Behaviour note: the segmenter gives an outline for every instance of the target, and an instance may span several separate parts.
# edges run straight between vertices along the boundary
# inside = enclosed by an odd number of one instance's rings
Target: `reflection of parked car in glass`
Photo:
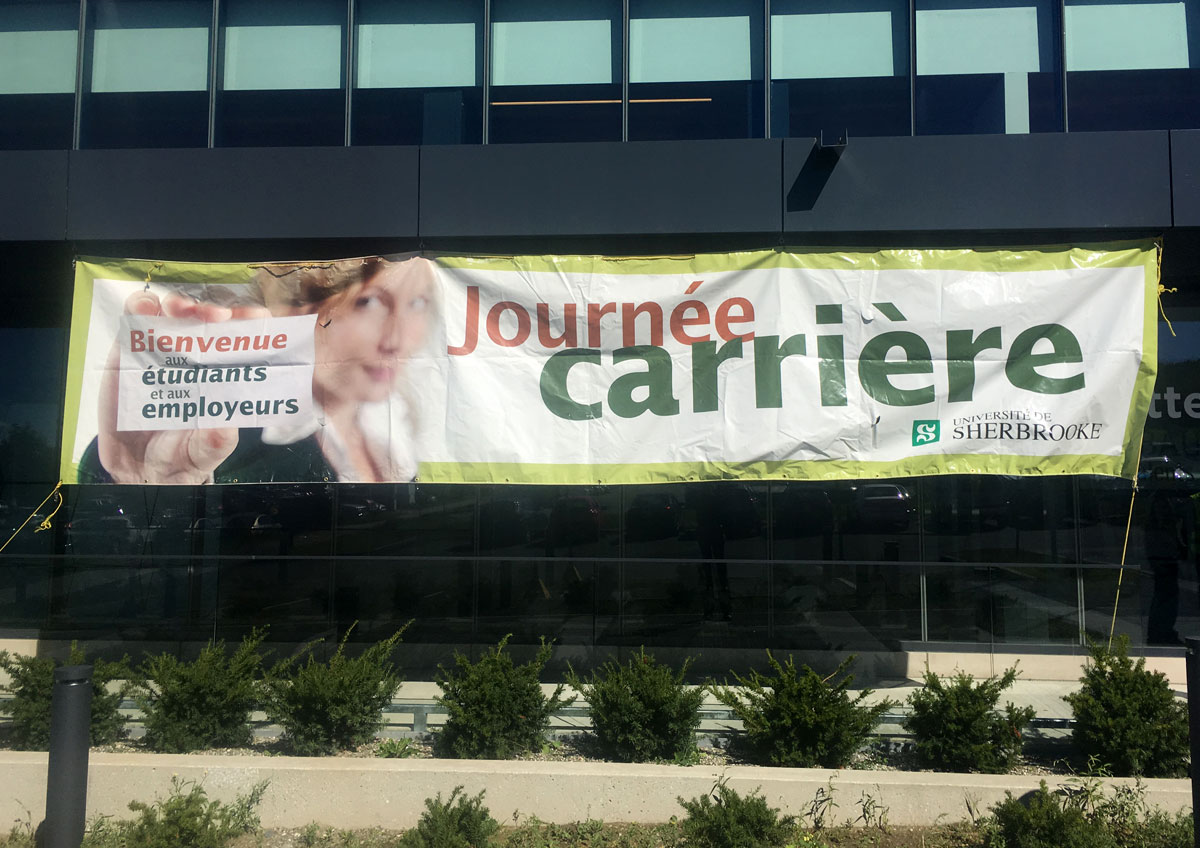
[[[249,527],[251,534],[260,536],[272,533],[277,533],[282,530],[282,526],[279,521],[277,516],[266,514],[259,514],[254,518]]]
[[[110,516],[75,518],[66,525],[65,540],[65,549],[71,553],[91,554],[138,553],[142,539],[142,535],[127,516],[121,515]]]
[[[597,541],[600,537],[601,518],[599,505],[593,498],[584,496],[560,497],[554,504],[551,510],[547,530],[547,546],[552,547]]]
[[[855,492],[854,506],[856,519],[861,527],[906,529],[910,524],[914,508],[910,492],[901,485],[889,483],[859,485]]]
[[[1143,481],[1149,480],[1174,481],[1192,480],[1192,475],[1181,466],[1177,461],[1167,454],[1151,454],[1141,456],[1137,478]]]
[[[628,541],[649,541],[674,537],[679,535],[682,506],[681,502],[672,494],[661,492],[643,492],[635,496],[630,507],[625,513],[625,532]]]

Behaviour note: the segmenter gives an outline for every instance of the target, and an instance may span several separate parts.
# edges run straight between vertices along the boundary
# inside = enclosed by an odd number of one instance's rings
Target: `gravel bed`
[[[933,771],[919,766],[911,743],[895,740],[880,740],[856,754],[847,766],[851,769],[881,771]],[[609,762],[597,750],[592,738],[586,732],[561,736],[548,742],[541,751],[528,753],[514,759],[528,761],[557,762]],[[1073,773],[1069,763],[1053,753],[1034,752],[1024,755],[1010,773],[1020,775],[1063,775]],[[192,756],[287,756],[291,753],[280,739],[257,739],[248,747],[208,749],[192,752]],[[754,764],[737,746],[730,747],[709,744],[699,746],[697,760],[687,764],[714,767]],[[138,740],[126,740],[92,748],[95,753],[146,753],[150,750]],[[380,748],[387,740],[378,739],[350,750],[338,752],[332,756],[356,758],[375,758],[380,756]],[[408,758],[434,758],[431,736],[418,739],[408,739]]]

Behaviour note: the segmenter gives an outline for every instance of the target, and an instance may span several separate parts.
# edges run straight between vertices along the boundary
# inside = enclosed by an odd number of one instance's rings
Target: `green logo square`
[[[912,437],[912,445],[915,446],[934,443],[940,440],[940,421],[936,420],[916,420],[913,422]]]

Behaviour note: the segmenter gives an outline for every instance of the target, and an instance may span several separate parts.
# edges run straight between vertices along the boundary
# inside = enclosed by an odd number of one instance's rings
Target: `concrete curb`
[[[259,811],[264,827],[298,827],[314,822],[337,828],[405,828],[414,825],[423,810],[423,799],[440,793],[445,797],[459,784],[470,794],[486,789],[486,805],[502,824],[533,815],[545,821],[563,823],[591,818],[615,822],[661,822],[681,813],[676,797],[689,798],[707,793],[723,774],[732,788],[744,793],[759,789],[771,805],[800,816],[821,788],[832,788],[837,805],[833,818],[838,823],[854,821],[864,792],[887,809],[890,825],[924,825],[968,817],[967,800],[980,812],[1003,798],[1006,790],[1018,796],[1038,787],[1040,777],[1026,776],[851,770],[835,771],[737,766],[724,769],[662,765],[563,762],[415,760],[140,754],[93,754],[90,760],[88,814],[127,817],[129,800],[149,801],[168,794],[173,776],[202,783],[210,797],[230,800],[263,779],[271,782]],[[47,754],[30,752],[0,752],[0,821],[40,821],[45,811]],[[1191,808],[1190,780],[1145,780],[1147,802],[1171,812]],[[1133,784],[1131,779],[1109,779],[1106,785]],[[1058,776],[1046,779],[1051,788],[1066,782]]]

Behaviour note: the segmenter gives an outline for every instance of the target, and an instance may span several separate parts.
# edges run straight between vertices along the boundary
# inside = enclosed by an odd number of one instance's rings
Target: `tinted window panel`
[[[516,142],[621,140],[621,4],[612,0],[590,0],[569,4],[554,3],[543,0],[496,0],[493,4],[491,75],[489,110],[489,142]]]
[[[778,0],[772,4],[771,30],[772,132],[774,136],[839,138],[844,131],[856,136],[907,135],[912,131],[911,103],[909,79],[909,46],[908,4],[894,0],[855,0],[849,3],[826,0]]]
[[[1195,1],[1171,2],[1068,0],[1065,11],[1065,35],[1069,129],[1076,131],[1187,128],[1200,126],[1200,9]]]
[[[282,0],[229,0],[223,4],[223,56],[221,88],[217,104],[216,143],[221,146],[272,146],[339,145],[345,142],[345,3],[332,0],[289,2]]]
[[[0,149],[43,149],[68,148],[72,145],[79,12],[77,2],[32,1],[0,4]]]
[[[474,0],[425,0],[413,3],[398,3],[393,0],[365,0],[357,9],[356,81],[353,96],[353,144],[439,144],[478,143],[482,140],[483,106],[483,4]]]
[[[760,137],[763,133],[763,32],[761,3],[679,3],[672,0],[635,0],[630,5],[630,81],[629,136],[631,140]]]
[[[183,147],[207,147],[209,102],[208,88],[211,4],[197,0],[150,3],[144,0],[108,0],[88,6],[92,22],[88,35],[89,60],[86,69],[80,145],[90,148]]]
[[[985,133],[1025,133],[1045,129],[1062,130],[1058,4],[1025,0],[918,0],[916,15],[916,131],[921,134]]]

